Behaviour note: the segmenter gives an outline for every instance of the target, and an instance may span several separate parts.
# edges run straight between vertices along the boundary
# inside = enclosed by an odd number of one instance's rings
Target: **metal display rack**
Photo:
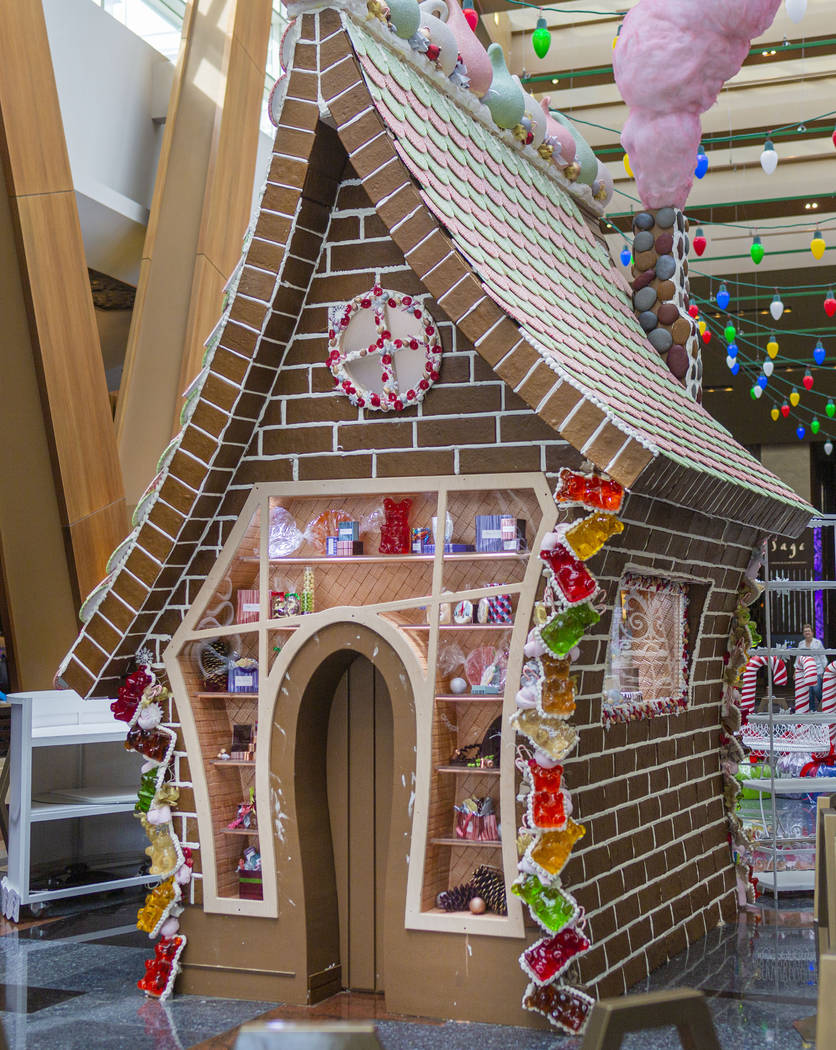
[[[783,795],[798,798],[812,794],[836,794],[836,777],[776,777],[776,764],[780,756],[790,754],[827,754],[831,748],[830,726],[836,726],[836,711],[803,713],[776,712],[772,656],[784,659],[800,656],[799,649],[783,645],[773,645],[776,615],[776,597],[780,595],[785,604],[798,600],[792,596],[808,594],[811,608],[816,592],[836,591],[836,579],[793,579],[770,573],[769,543],[766,543],[764,562],[764,646],[751,651],[751,657],[764,656],[767,676],[767,713],[751,715],[741,734],[744,743],[749,747],[765,753],[769,768],[769,777],[745,779],[745,787],[759,793],[759,809],[763,824],[770,833],[757,844],[757,850],[771,855],[771,870],[754,872],[761,887],[772,891],[776,897],[779,892],[813,891],[815,881],[815,831],[787,835],[779,815],[779,803]],[[815,538],[815,530],[820,530],[818,545],[811,544],[820,554],[823,547],[821,537],[828,535],[831,549],[836,550],[836,515],[820,515],[809,522],[807,536]],[[814,853],[810,870],[781,867],[789,853],[803,852],[806,848]],[[829,662],[836,659],[836,647],[816,651],[827,656]],[[820,557],[810,574],[824,575]],[[807,612],[805,618],[815,623],[815,616]],[[747,817],[744,811],[741,815],[745,825]]]

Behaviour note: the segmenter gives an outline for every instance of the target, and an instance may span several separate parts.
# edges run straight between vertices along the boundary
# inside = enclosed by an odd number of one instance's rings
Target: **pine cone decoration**
[[[469,885],[473,891],[470,896],[479,896],[484,900],[489,911],[502,915],[507,915],[507,904],[504,875],[499,869],[486,865],[480,865],[473,873]]]
[[[436,899],[436,905],[445,911],[451,912],[468,910],[469,902],[477,895],[472,883],[468,882],[439,893]]]

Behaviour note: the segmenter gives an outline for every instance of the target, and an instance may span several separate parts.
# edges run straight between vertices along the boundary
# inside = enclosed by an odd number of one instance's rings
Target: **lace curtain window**
[[[621,581],[613,614],[604,685],[604,720],[625,721],[657,714],[668,714],[686,706],[688,681],[687,584],[658,578],[626,574]]]

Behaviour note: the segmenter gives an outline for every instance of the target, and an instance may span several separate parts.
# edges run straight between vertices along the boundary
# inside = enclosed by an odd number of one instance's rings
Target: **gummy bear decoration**
[[[615,513],[620,509],[624,492],[623,488],[618,482],[595,475],[579,473],[563,467],[558,474],[558,484],[554,494],[555,500],[559,503],[573,503],[582,504],[592,510],[601,510]]]
[[[568,528],[565,534],[566,539],[577,556],[584,561],[595,555],[608,539],[624,531],[624,524],[612,514],[600,512],[594,512],[586,518],[577,522]]]
[[[511,724],[529,739],[535,747],[541,750],[554,760],[559,761],[572,751],[577,744],[578,734],[575,727],[559,719],[545,718],[535,709],[518,709],[511,717]]]
[[[564,972],[574,959],[590,950],[591,944],[586,935],[575,926],[568,926],[552,936],[539,940],[527,948],[520,957],[520,965],[533,981],[540,984],[546,984],[554,980]]]
[[[170,994],[173,987],[174,979],[179,971],[179,960],[186,943],[186,938],[180,934],[169,938],[162,937],[155,947],[154,959],[145,960],[145,975],[137,983],[138,988],[147,994],[159,998],[165,998]]]
[[[549,650],[557,656],[565,657],[580,640],[586,628],[599,622],[600,616],[586,601],[559,612],[540,628],[540,638]]]
[[[542,767],[532,758],[528,763],[532,789],[528,795],[528,809],[531,824],[539,828],[548,829],[559,829],[565,826],[567,818],[564,790],[561,785],[563,768],[559,765],[549,768]]]
[[[559,543],[552,548],[540,550],[540,556],[553,574],[555,583],[568,603],[575,604],[591,597],[597,591],[597,583],[581,561],[566,547]]]
[[[145,850],[146,855],[151,859],[149,874],[154,875],[168,875],[174,872],[180,862],[175,844],[170,834],[168,825],[155,826],[149,823],[142,814],[142,823],[151,844]]]
[[[527,855],[533,863],[552,876],[558,875],[565,865],[568,859],[575,842],[585,835],[585,827],[569,818],[563,830],[542,832],[539,837],[528,849]]]
[[[408,516],[412,501],[406,498],[398,502],[386,497],[384,501],[385,520],[380,526],[380,535],[379,554],[406,554],[410,552],[410,534],[408,522]]]
[[[115,718],[121,721],[130,722],[134,716],[139,702],[140,696],[128,687],[123,686],[118,689],[118,698],[112,702],[110,706]]]
[[[543,714],[564,718],[570,717],[575,712],[575,684],[569,676],[570,661],[566,658],[556,658],[544,653],[540,658],[543,673],[542,679],[540,704]]]
[[[150,730],[143,730],[139,725],[134,725],[129,731],[124,746],[126,750],[133,750],[156,762],[160,762],[164,760],[172,739],[171,734],[165,732],[158,728]]]
[[[555,1026],[571,1034],[579,1034],[584,1027],[595,1000],[584,992],[567,985],[539,985],[533,982],[528,985],[523,997],[522,1005],[525,1009],[539,1013],[548,1019]]]
[[[147,813],[155,796],[157,791],[156,787],[157,769],[153,768],[142,774],[138,791],[136,810]]]
[[[139,909],[137,917],[137,928],[151,935],[163,919],[166,912],[175,900],[176,892],[173,877],[169,877],[147,895],[144,906]]]
[[[576,920],[580,913],[580,909],[574,898],[557,886],[546,886],[534,875],[522,875],[513,883],[511,889],[514,894],[527,903],[532,919],[546,929],[553,933],[557,932]]]

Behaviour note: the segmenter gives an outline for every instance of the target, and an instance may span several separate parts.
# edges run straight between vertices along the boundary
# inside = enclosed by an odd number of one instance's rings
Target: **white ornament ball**
[[[459,676],[450,680],[450,687],[451,693],[458,695],[464,693],[467,689],[467,681]]]
[[[479,897],[473,897],[469,903],[469,908],[472,914],[477,915],[485,913],[487,907],[485,901]]]

